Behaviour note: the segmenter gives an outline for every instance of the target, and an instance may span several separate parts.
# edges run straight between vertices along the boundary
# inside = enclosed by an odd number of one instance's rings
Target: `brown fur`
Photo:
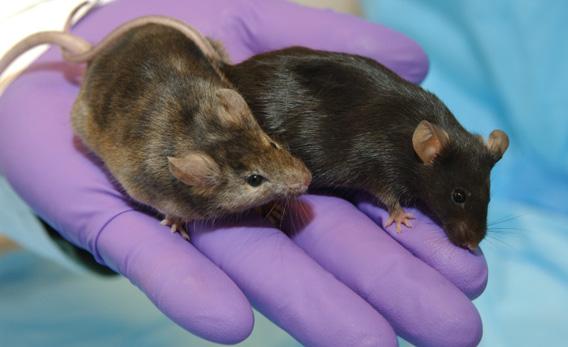
[[[154,207],[164,214],[188,220],[214,217],[260,205],[273,199],[303,192],[312,177],[302,163],[273,142],[261,129],[242,98],[223,77],[219,75],[208,59],[194,43],[174,29],[159,25],[149,24],[126,33],[107,49],[100,52],[89,65],[81,91],[73,109],[72,120],[74,129],[88,147],[101,157],[112,174],[132,198],[139,202]],[[267,181],[258,188],[246,184],[246,177],[255,173],[266,177]],[[168,157],[175,158],[176,166],[173,171]],[[206,179],[198,175],[209,175],[213,170],[216,177]],[[184,165],[183,159],[192,157],[191,165]],[[217,166],[214,170],[199,164]],[[185,174],[177,169],[189,170]],[[198,155],[207,156],[194,160]]]
[[[221,62],[228,64],[232,63],[231,62],[230,57],[223,44],[219,41],[209,38],[207,38],[212,48],[216,51],[218,56],[219,56]]]

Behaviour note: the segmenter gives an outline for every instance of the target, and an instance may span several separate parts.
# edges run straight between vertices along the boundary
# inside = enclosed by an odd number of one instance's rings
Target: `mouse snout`
[[[311,172],[306,169],[303,174],[302,177],[303,180],[302,185],[303,191],[306,191],[310,185],[312,180],[312,177]]]
[[[279,155],[279,160],[272,160],[273,165],[270,169],[271,174],[270,176],[275,184],[274,186],[275,192],[282,197],[299,195],[306,192],[312,180],[312,175],[310,171],[301,160],[293,156],[288,152],[281,150],[277,152]]]
[[[289,185],[292,194],[301,194],[307,191],[308,188],[311,183],[312,177],[311,172],[306,169],[302,170],[301,169],[298,173],[293,179],[294,182]]]
[[[473,252],[475,252],[477,250],[479,243],[477,242],[472,242],[464,244],[464,247],[468,249]]]
[[[479,244],[485,235],[485,230],[483,229],[474,227],[464,222],[455,222],[448,225],[447,229],[448,236],[451,242],[460,247],[468,249],[473,252],[477,250]]]

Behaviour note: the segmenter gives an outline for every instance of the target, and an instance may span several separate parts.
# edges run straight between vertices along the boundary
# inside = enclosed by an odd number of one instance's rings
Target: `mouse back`
[[[391,211],[397,208],[399,203],[410,204],[420,201],[435,215],[452,241],[461,246],[465,244],[475,245],[485,235],[490,171],[507,148],[508,140],[503,132],[496,130],[486,143],[464,129],[447,107],[433,94],[403,79],[373,59],[349,54],[319,51],[300,47],[293,47],[258,55],[234,66],[224,66],[223,70],[245,98],[264,129],[274,138],[286,144],[292,153],[304,161],[313,174],[313,186],[354,188],[368,191],[377,197]],[[466,196],[467,202],[455,203],[454,196],[459,201],[461,195]]]

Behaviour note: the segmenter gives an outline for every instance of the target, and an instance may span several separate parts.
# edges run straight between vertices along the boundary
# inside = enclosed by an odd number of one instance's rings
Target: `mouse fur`
[[[411,204],[420,201],[437,217],[451,241],[457,245],[474,249],[485,235],[490,186],[490,171],[508,147],[508,137],[497,129],[486,144],[480,137],[465,130],[446,106],[433,94],[401,78],[392,71],[372,59],[350,54],[319,51],[301,47],[292,47],[257,55],[237,65],[225,64],[222,69],[246,100],[261,125],[270,136],[287,146],[291,153],[304,161],[313,174],[313,187],[336,187],[361,189],[370,192],[390,211],[390,222],[409,225],[411,216],[401,209],[400,204]],[[462,204],[453,201],[456,189],[464,192],[466,201]]]
[[[301,161],[293,157],[266,135],[258,125],[244,100],[217,71],[200,49],[177,30],[156,24],[148,24],[125,34],[112,46],[98,54],[89,65],[82,88],[73,109],[72,118],[74,129],[87,146],[103,159],[112,174],[135,200],[154,207],[172,219],[190,220],[211,218],[257,206],[272,200],[300,193],[307,189],[311,176]],[[258,187],[253,187],[246,183],[246,178],[253,174],[262,176],[267,181]]]

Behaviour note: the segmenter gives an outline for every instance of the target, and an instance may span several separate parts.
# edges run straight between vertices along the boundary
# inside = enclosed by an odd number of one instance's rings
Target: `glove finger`
[[[229,344],[240,342],[251,334],[254,320],[251,307],[247,299],[232,280],[222,271],[189,243],[159,224],[158,220],[142,213],[134,211],[130,211],[118,215],[107,224],[97,238],[97,250],[104,262],[127,278],[144,292],[163,313],[178,324],[196,335],[212,341]]]
[[[238,285],[257,309],[303,344],[309,346],[396,346],[396,337],[390,325],[367,303],[311,259],[284,234],[278,230],[267,226],[264,221],[257,217],[254,221],[235,226],[218,222],[215,228],[207,224],[196,224],[191,237],[195,246],[229,275]]]
[[[284,228],[295,231],[293,240],[322,266],[374,306],[391,324],[399,335],[411,342],[421,346],[471,346],[480,341],[482,329],[480,317],[474,306],[464,294],[435,270],[414,256],[400,245],[349,202],[335,197],[308,195],[301,197],[299,207],[295,206]],[[419,228],[415,233],[423,232]],[[310,218],[302,217],[308,214]]]
[[[247,41],[252,51],[259,53],[299,45],[323,50],[338,51],[366,56],[375,59],[391,69],[407,80],[418,83],[424,79],[428,70],[428,60],[424,52],[419,45],[404,35],[381,25],[373,24],[356,17],[332,11],[305,7],[291,2],[255,0],[249,2],[248,12],[243,12],[244,31],[249,35]]]
[[[416,209],[405,209],[414,215],[416,219],[412,221],[412,229],[403,228],[403,232],[397,234],[394,224],[385,229],[387,233],[417,257],[438,271],[471,299],[478,297],[484,290],[487,284],[488,274],[487,263],[480,249],[475,253],[455,246],[448,239],[441,228],[435,224],[426,216]],[[388,212],[372,203],[364,200],[360,200],[355,204],[359,209],[380,226],[384,225]]]

